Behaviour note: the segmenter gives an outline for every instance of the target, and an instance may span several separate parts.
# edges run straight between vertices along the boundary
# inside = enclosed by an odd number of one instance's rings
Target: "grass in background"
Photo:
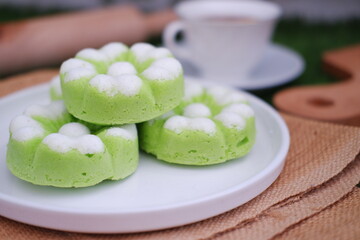
[[[284,88],[291,86],[304,85],[323,84],[335,82],[337,80],[330,76],[323,71],[321,58],[323,52],[333,49],[339,48],[358,43],[360,44],[360,19],[356,20],[350,20],[345,22],[327,23],[307,23],[297,19],[291,20],[283,20],[279,22],[272,40],[277,43],[288,47],[296,51],[303,56],[306,65],[304,73],[294,81],[284,86],[271,89],[253,92],[270,103],[274,93]],[[56,10],[45,11],[41,11],[29,8],[24,9],[7,7],[0,7],[0,23],[10,21],[23,19],[40,16],[49,15],[60,12]],[[153,44],[157,44],[161,43],[161,37],[148,40]]]
[[[349,20],[344,22],[328,23],[308,23],[295,18],[291,20],[283,20],[279,22],[273,37],[274,42],[288,47],[298,52],[304,58],[305,64],[305,69],[302,75],[292,82],[284,86],[271,89],[253,92],[253,93],[271,103],[273,95],[278,91],[291,86],[306,85],[326,84],[334,82],[338,80],[324,72],[322,62],[322,54],[326,51],[360,43],[360,19],[354,20]]]
[[[306,64],[306,69],[302,76],[293,83],[296,84],[315,84],[332,82],[334,80],[323,73],[321,59],[323,52],[333,49],[335,49],[358,43],[360,45],[360,20],[354,20],[343,22],[323,24],[325,23],[305,23],[299,20],[285,20],[280,22],[274,36],[274,42],[287,46],[297,51],[304,57]]]

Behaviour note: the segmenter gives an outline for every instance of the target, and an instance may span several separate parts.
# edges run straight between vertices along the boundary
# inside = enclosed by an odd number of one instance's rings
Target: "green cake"
[[[64,62],[60,70],[61,86],[65,104],[69,112],[77,118],[92,123],[106,125],[136,123],[148,120],[161,115],[179,105],[183,96],[183,72],[180,64],[166,48],[158,48],[146,43],[137,43],[129,48],[121,43],[110,43],[97,50],[93,49],[84,49],[77,53],[75,57]]]
[[[13,119],[10,125],[10,138],[7,150],[7,166],[14,175],[26,181],[39,185],[47,185],[59,187],[84,187],[94,185],[106,179],[116,180],[125,178],[130,175],[136,170],[138,163],[138,142],[136,126],[134,124],[106,127],[86,123],[76,119],[68,113],[62,101],[55,101],[47,105],[34,105],[27,108],[24,113]]]
[[[207,165],[221,163],[231,159],[238,158],[247,154],[251,149],[255,140],[255,124],[254,111],[248,104],[246,97],[238,91],[221,87],[203,87],[197,83],[189,81],[185,83],[185,96],[181,104],[174,109],[155,119],[140,124],[138,125],[140,146],[144,151],[155,155],[158,159],[173,163],[191,165]]]

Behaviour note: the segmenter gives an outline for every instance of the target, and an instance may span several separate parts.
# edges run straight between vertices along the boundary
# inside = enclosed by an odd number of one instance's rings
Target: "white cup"
[[[175,6],[175,10],[181,20],[170,23],[164,30],[163,39],[166,47],[170,49],[176,56],[192,63],[200,70],[201,74],[204,78],[230,84],[238,82],[245,78],[261,59],[267,46],[269,44],[275,23],[281,13],[280,7],[276,4],[258,0],[196,0],[182,2]],[[180,31],[184,34],[184,42],[180,43],[175,40],[176,36]]]

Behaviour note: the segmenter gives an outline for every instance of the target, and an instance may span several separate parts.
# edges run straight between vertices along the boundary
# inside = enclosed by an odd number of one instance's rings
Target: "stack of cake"
[[[254,144],[255,134],[255,126],[254,113],[244,96],[239,91],[218,87],[204,87],[194,82],[184,82],[181,65],[166,48],[157,48],[147,43],[137,43],[129,48],[121,43],[110,43],[99,49],[84,49],[62,64],[59,75],[51,81],[50,93],[52,101],[49,105],[34,105],[27,108],[22,115],[17,116],[10,124],[10,137],[7,154],[7,166],[15,176],[35,184],[62,187],[84,187],[94,185],[106,179],[115,180],[124,179],[136,170],[139,158],[139,143],[141,149],[156,156],[158,159],[173,163],[192,165],[206,165],[219,163],[246,155]]]

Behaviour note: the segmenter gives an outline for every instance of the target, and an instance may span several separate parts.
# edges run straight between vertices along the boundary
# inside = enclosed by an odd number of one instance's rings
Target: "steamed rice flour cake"
[[[26,181],[39,185],[49,185],[59,187],[84,187],[96,184],[106,179],[116,180],[125,178],[136,170],[138,163],[138,144],[137,131],[134,124],[119,126],[103,127],[76,121],[66,110],[62,101],[56,101],[46,105],[34,105],[27,108],[24,113],[13,119],[10,125],[10,138],[7,151],[7,166],[14,175]]]
[[[185,82],[185,96],[181,104],[173,110],[155,119],[139,124],[139,133],[140,147],[145,151],[155,155],[158,159],[173,163],[192,165],[207,165],[219,163],[243,156],[251,150],[255,140],[255,121],[253,109],[248,105],[246,97],[241,93],[235,90],[219,87],[213,87],[205,88],[194,82]]]
[[[183,71],[180,64],[166,48],[158,48],[146,43],[137,43],[129,48],[121,43],[110,43],[99,49],[84,49],[77,53],[75,57],[68,60],[63,63],[60,70],[61,86],[66,107],[71,114],[80,119],[92,123],[106,125],[142,122],[161,115],[177,106],[183,97]]]

